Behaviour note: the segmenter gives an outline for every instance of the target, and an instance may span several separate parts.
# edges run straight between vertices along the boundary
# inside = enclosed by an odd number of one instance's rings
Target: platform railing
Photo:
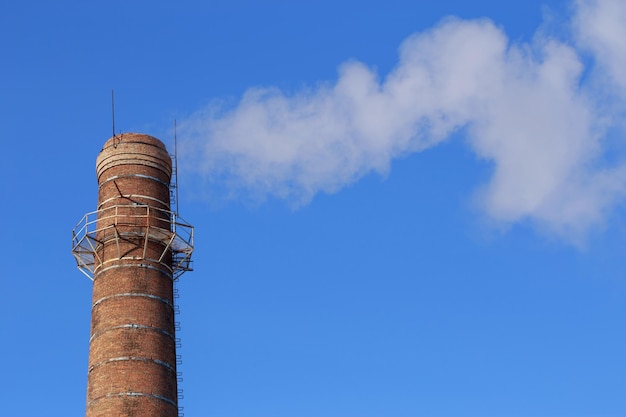
[[[165,265],[171,270],[173,278],[177,279],[185,272],[192,270],[191,257],[194,247],[194,228],[174,212],[147,205],[116,205],[85,214],[72,231],[72,253],[76,260],[78,269],[93,281],[95,270],[104,263],[99,252],[106,242],[112,239],[117,243],[119,259],[125,258],[123,254],[119,249],[121,241],[127,242],[131,240],[143,245],[142,256],[133,255],[132,259],[146,259],[148,242],[160,242],[163,248],[159,259],[148,259],[160,263],[164,262],[167,253],[171,253],[171,265]]]

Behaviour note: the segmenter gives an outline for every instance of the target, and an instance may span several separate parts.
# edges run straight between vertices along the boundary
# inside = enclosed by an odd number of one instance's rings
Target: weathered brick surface
[[[115,268],[106,270],[98,274],[94,281],[93,292],[93,302],[105,297],[125,292],[138,293],[149,293],[159,297],[172,300],[173,293],[171,276],[162,272],[160,273],[150,269],[141,267]]]
[[[177,417],[176,347],[174,336],[173,284],[171,270],[171,255],[167,248],[167,237],[170,227],[168,214],[158,209],[169,210],[169,183],[171,175],[171,160],[163,144],[153,137],[139,134],[123,134],[107,140],[96,162],[96,169],[99,186],[98,207],[101,211],[98,219],[97,254],[101,261],[95,271],[94,280],[86,417],[137,417],[142,416]]]
[[[91,352],[89,360],[89,370],[93,367],[97,367],[111,358],[132,357],[145,358],[149,358],[161,361],[174,368],[176,363],[175,354],[175,341],[167,335],[159,332],[158,330],[149,328],[113,328],[104,331],[95,335],[92,341],[97,340]]]
[[[167,209],[167,205],[161,202],[167,203],[169,192],[165,193],[161,183],[157,182],[153,179],[139,176],[124,177],[111,180],[101,186],[99,192],[99,199],[102,205],[98,208],[104,208],[116,204],[121,191],[124,194],[128,196],[123,199],[141,204],[149,204],[159,208]],[[168,191],[166,187],[165,191]]]
[[[93,402],[92,406],[88,408],[88,412],[92,417],[107,417],[111,416],[122,417],[169,417],[176,414],[177,411],[175,407],[165,402],[151,398],[141,398],[126,396],[125,397],[103,398]],[[98,411],[89,411],[89,408],[91,408]]]
[[[136,296],[121,296],[113,298],[107,298],[92,308],[92,317],[91,334],[93,335],[104,329],[125,324],[136,324],[160,328],[173,333],[174,319],[174,313],[172,307],[158,300]]]
[[[96,399],[112,394],[133,393],[151,394],[174,400],[176,396],[176,377],[174,372],[157,363],[136,359],[134,360],[118,360],[104,364],[93,369],[89,374],[88,397]],[[115,374],[115,378],[110,377]]]

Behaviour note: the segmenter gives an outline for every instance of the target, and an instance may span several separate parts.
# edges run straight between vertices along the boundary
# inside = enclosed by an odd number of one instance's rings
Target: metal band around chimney
[[[123,357],[117,357],[108,359],[95,364],[89,367],[88,372],[90,372],[94,369],[107,364],[112,363],[127,361],[135,361],[149,363],[153,363],[164,367],[175,373],[176,373],[176,368],[167,362],[156,359],[141,357],[125,356]]]
[[[163,401],[177,408],[177,403],[171,399],[166,397],[155,394],[144,393],[136,392],[122,392],[120,393],[110,393],[100,397],[94,399],[88,402],[87,407],[91,407],[95,403],[103,399],[111,398],[128,396],[129,397],[148,397]]]
[[[143,199],[152,201],[156,202],[160,204],[164,207],[169,207],[169,203],[163,201],[154,197],[137,194],[125,194],[121,195],[117,195],[103,201],[99,202],[98,206],[98,210],[106,210],[108,207],[102,208],[101,207],[112,201],[117,200],[121,198],[131,200],[131,201],[135,198]],[[148,206],[144,204],[141,204],[136,207],[150,207],[156,210],[160,210],[160,208]],[[127,208],[133,208],[136,206],[128,205]]]
[[[132,329],[152,331],[158,333],[162,334],[168,337],[176,343],[176,337],[171,333],[163,329],[158,327],[137,324],[131,323],[133,324],[126,324],[108,327],[100,331],[95,333],[90,337],[89,342],[90,343],[96,338],[110,331],[122,329]]]
[[[100,187],[110,181],[113,181],[118,179],[133,178],[138,178],[151,180],[159,183],[167,187],[171,185],[156,177],[143,174],[125,174],[123,175],[118,175],[112,176],[106,179],[101,181],[99,185]]]
[[[172,271],[167,269],[160,268],[149,264],[141,263],[135,264],[120,264],[112,265],[102,268],[100,266],[96,267],[96,271],[93,278],[94,282],[100,274],[112,269],[121,268],[145,268],[158,271],[165,275],[172,280]],[[140,259],[143,261],[152,261],[160,265],[165,265],[155,260],[145,259]]]
[[[173,310],[175,309],[172,302],[166,299],[152,294],[142,293],[118,293],[120,294],[115,294],[103,297],[95,301],[92,305],[92,309],[102,302],[108,300],[116,298],[127,297],[141,297],[159,301],[165,304]]]

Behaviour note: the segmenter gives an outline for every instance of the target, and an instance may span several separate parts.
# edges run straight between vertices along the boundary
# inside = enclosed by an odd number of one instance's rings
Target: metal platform
[[[194,228],[172,211],[160,209],[147,205],[116,205],[88,213],[81,219],[72,231],[72,252],[77,262],[78,269],[93,281],[95,271],[101,266],[103,262],[100,254],[105,243],[113,240],[117,246],[119,259],[146,260],[162,264],[171,271],[173,279],[177,280],[183,273],[192,270],[191,256],[194,248]],[[148,242],[159,242],[163,248],[159,259],[150,259],[146,257],[147,253]],[[134,251],[134,255],[130,257],[126,256],[120,249],[122,241],[124,245],[133,242],[137,247],[141,247],[144,251]],[[172,265],[164,261],[171,252]],[[143,253],[137,256],[137,252]]]

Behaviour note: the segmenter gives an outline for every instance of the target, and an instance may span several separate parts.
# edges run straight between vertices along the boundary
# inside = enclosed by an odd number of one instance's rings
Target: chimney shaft
[[[74,232],[74,253],[80,269],[93,279],[93,292],[86,417],[148,416],[155,417],[178,417],[177,361],[174,312],[173,280],[181,273],[189,269],[189,259],[193,246],[193,228],[180,222],[175,213],[170,212],[170,183],[172,171],[172,161],[163,143],[150,135],[127,133],[112,137],[106,142],[97,159],[98,199],[98,211],[85,216]],[[177,227],[186,229],[188,235],[181,237]]]

